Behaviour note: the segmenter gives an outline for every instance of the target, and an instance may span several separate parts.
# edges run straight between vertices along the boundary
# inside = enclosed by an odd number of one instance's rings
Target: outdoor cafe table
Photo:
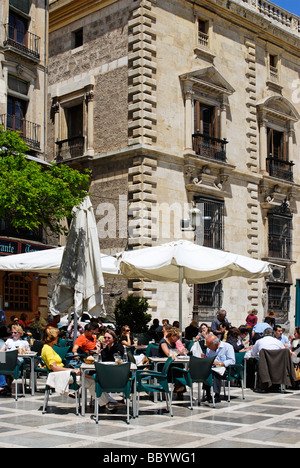
[[[85,416],[86,392],[85,387],[85,382],[86,374],[89,372],[94,372],[95,374],[95,365],[93,364],[84,364],[86,363],[82,364],[80,368],[81,372],[82,392],[81,414],[80,415]],[[130,369],[134,374],[137,369],[137,365],[133,363],[131,363]],[[110,362],[102,362],[103,364],[112,365],[118,365],[113,362],[109,361]],[[136,383],[134,380],[134,399],[136,399]],[[135,409],[135,404],[134,407]]]
[[[35,378],[34,367],[35,359],[37,355],[37,352],[28,352],[28,353],[21,355],[19,355],[19,358],[27,360],[30,360],[30,381],[31,391],[31,395],[34,396],[35,392]]]

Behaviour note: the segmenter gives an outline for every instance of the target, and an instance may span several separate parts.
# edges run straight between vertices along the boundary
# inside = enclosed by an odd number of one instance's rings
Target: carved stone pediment
[[[234,88],[230,85],[214,66],[211,66],[206,68],[187,73],[180,76],[180,80],[184,83],[188,83],[193,89],[195,91],[205,92],[212,95],[220,95],[218,96],[230,95],[235,92]]]
[[[258,103],[257,107],[260,115],[266,115],[275,118],[279,120],[296,122],[300,119],[300,115],[294,106],[287,99],[282,96],[272,96]]]

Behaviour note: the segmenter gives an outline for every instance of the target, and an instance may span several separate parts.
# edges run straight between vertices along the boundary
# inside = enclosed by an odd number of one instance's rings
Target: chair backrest
[[[53,349],[61,358],[63,362],[64,358],[65,359],[67,354],[68,354],[70,347],[71,346],[63,347],[62,347],[55,345],[54,344]]]
[[[95,362],[96,376],[96,380],[99,384],[102,389],[111,391],[120,389],[124,389],[130,377],[130,361],[119,365],[99,363]]]
[[[136,363],[135,359],[131,350],[129,348],[127,351],[128,361],[132,363]]]
[[[145,352],[146,357],[156,357],[158,356],[158,352],[159,346],[152,343],[149,343]]]
[[[240,366],[241,365],[243,364],[244,359],[246,352],[243,352],[239,353],[235,353],[235,358],[236,362],[235,364]]]
[[[10,351],[6,351],[2,353],[0,353],[0,373],[1,375],[1,371],[14,371],[17,366],[18,353],[18,349]]]
[[[42,349],[44,345],[45,344],[41,341],[37,340],[36,339],[31,347],[31,349],[33,352],[37,352],[37,355],[40,356],[41,354]]]
[[[149,339],[151,339],[149,333],[134,333],[134,337],[138,339],[138,345],[147,345],[149,343]]]
[[[169,357],[164,365],[162,370],[162,374],[167,374],[170,366],[171,365],[173,361],[172,357]]]
[[[211,374],[211,370],[215,357],[207,358],[199,358],[191,355],[190,360],[189,369],[192,381],[197,382],[202,382],[207,381]]]

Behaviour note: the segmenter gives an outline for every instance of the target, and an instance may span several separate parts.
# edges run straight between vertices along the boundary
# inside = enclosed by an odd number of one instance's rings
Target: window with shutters
[[[222,161],[226,161],[226,148],[225,150],[226,142],[222,139],[220,139],[220,134],[221,120],[220,122],[221,111],[219,106],[208,105],[198,100],[195,100],[194,105],[194,136],[193,134],[194,150],[197,155],[219,160]]]
[[[276,130],[272,128],[267,128],[267,150],[268,154],[267,161],[267,170],[271,176],[290,181],[294,180],[293,179],[293,174],[292,169],[293,163],[289,161],[289,137],[287,132],[281,132]]]

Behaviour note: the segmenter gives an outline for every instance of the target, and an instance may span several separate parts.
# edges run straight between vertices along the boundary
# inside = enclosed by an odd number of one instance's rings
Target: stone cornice
[[[49,12],[50,10],[49,19],[49,31],[50,33],[78,20],[107,6],[116,2],[117,0],[54,0],[50,3]]]
[[[199,8],[207,10],[211,12],[220,18],[224,18],[230,23],[243,28],[249,31],[249,35],[256,36],[262,40],[278,46],[288,51],[298,57],[300,56],[300,33],[296,30],[288,28],[276,21],[269,18],[254,8],[249,6],[240,0],[201,0],[201,3],[196,0],[184,0],[195,8]],[[300,21],[300,18],[290,12],[290,17]],[[277,7],[279,11],[287,12],[279,7]]]

